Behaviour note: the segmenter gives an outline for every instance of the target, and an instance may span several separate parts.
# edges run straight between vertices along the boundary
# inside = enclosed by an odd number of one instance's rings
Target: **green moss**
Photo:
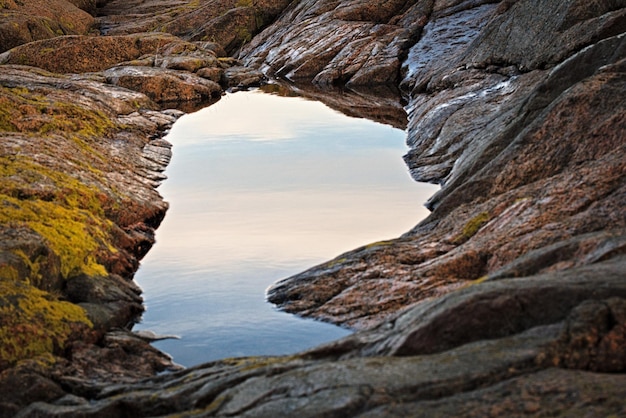
[[[481,212],[466,223],[461,233],[456,238],[454,241],[457,245],[465,242],[475,235],[486,223],[490,221],[491,215],[487,212]]]
[[[0,266],[0,280],[18,281],[20,279],[18,270],[13,266],[7,265],[8,264],[3,264],[1,265]]]
[[[40,263],[45,261],[43,256],[38,257],[35,261],[31,261],[31,260],[22,250],[16,249],[12,249],[10,252],[19,257],[28,268],[30,272],[29,277],[20,277],[19,273],[14,279],[14,281],[20,280],[33,285],[39,288],[43,285],[42,280],[44,280],[40,273]],[[6,276],[1,278],[7,278]]]
[[[238,38],[241,42],[243,44],[250,42],[252,38],[252,35],[247,28],[243,27],[237,30],[237,36]]]
[[[253,1],[251,0],[238,0],[236,6],[239,7],[253,7]]]
[[[393,241],[389,240],[382,240],[384,241],[380,241],[369,244],[364,247],[366,249],[370,249],[378,247],[387,246],[393,244]]]
[[[72,134],[83,137],[92,137],[105,135],[107,131],[115,126],[109,117],[101,111],[86,108],[73,103],[57,101],[40,94],[21,87],[13,88],[0,87],[0,130],[12,132],[26,132],[44,134],[56,133],[65,135]]]
[[[84,310],[78,306],[68,302],[58,301],[49,294],[24,283],[0,280],[0,359],[4,365],[11,365],[20,360],[48,354],[61,352],[72,335],[92,327],[91,323],[88,319]]]
[[[101,229],[101,222],[88,211],[76,208],[67,208],[54,203],[38,200],[21,200],[0,194],[0,223],[26,226],[40,234],[47,242],[50,247],[61,259],[61,274],[65,278],[82,273],[90,275],[106,275],[106,269],[96,261],[95,254],[103,242],[108,238]]]
[[[344,258],[335,259],[328,262],[323,266],[326,268],[331,268],[335,266],[343,263],[347,261],[347,258],[344,257]]]
[[[485,275],[481,277],[472,281],[472,284],[479,284],[484,282],[489,279],[489,276],[487,275]]]
[[[112,223],[104,218],[104,211],[101,205],[102,197],[98,189],[84,184],[75,178],[67,174],[51,170],[23,157],[0,156],[0,223],[25,226],[39,233],[47,242],[50,247],[61,259],[61,275],[66,278],[81,273],[92,275],[106,275],[106,269],[96,261],[96,253],[103,248],[111,252],[116,252],[110,243],[109,233]],[[28,195],[29,183],[40,184],[46,182],[51,183],[53,187],[44,201],[36,195]],[[36,266],[31,266],[31,270],[36,270]]]

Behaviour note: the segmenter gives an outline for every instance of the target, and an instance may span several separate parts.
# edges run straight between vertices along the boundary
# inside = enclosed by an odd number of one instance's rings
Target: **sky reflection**
[[[182,335],[181,341],[161,341],[157,346],[173,355],[175,361],[188,366],[215,359],[231,356],[292,353],[344,335],[347,331],[331,325],[303,319],[277,311],[264,300],[264,290],[272,283],[369,242],[395,237],[407,231],[429,212],[422,205],[435,190],[435,186],[413,183],[401,158],[406,150],[403,131],[362,119],[349,118],[317,102],[275,96],[254,91],[230,94],[212,106],[182,118],[175,124],[167,139],[174,144],[174,157],[166,173],[169,177],[159,189],[171,206],[157,234],[158,242],[144,260],[136,278],[144,290],[147,311],[137,328]]]

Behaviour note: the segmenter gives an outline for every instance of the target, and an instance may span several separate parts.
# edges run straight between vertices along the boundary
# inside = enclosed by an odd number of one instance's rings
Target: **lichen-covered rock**
[[[22,360],[48,355],[71,356],[74,349],[73,342],[96,343],[111,327],[124,327],[143,310],[138,288],[129,281],[138,266],[138,261],[154,242],[153,232],[164,216],[167,206],[155,189],[158,176],[169,162],[169,144],[149,139],[171,126],[178,114],[155,112],[156,105],[144,95],[105,84],[90,78],[59,76],[30,67],[4,65],[0,74],[0,153],[1,157],[0,198],[0,233],[3,238],[0,247],[0,335],[0,368],[5,369]]]
[[[25,65],[37,67],[54,73],[76,73],[95,72],[104,70],[122,62],[134,60],[146,55],[154,57],[163,56],[163,51],[174,48],[185,49],[183,48],[196,49],[194,45],[186,43],[171,35],[165,34],[134,34],[136,35],[103,37],[87,36],[63,36],[31,43],[14,48],[1,56],[0,62],[7,64]]]
[[[222,90],[220,85],[214,82],[192,74],[164,69],[149,67],[127,66],[121,66],[109,69],[104,72],[107,82],[114,85],[124,87],[145,94],[157,103],[163,104],[183,102],[201,103],[217,99],[221,96]]]
[[[0,63],[32,66],[56,73],[75,73],[104,72],[90,75],[95,79],[143,93],[157,103],[189,109],[219,98],[223,89],[234,87],[242,88],[262,85],[267,78],[257,70],[241,67],[237,60],[218,56],[224,52],[212,42],[188,42],[168,34],[141,33],[129,35],[96,37],[90,36],[66,36],[34,42],[11,49],[0,56]]]
[[[73,1],[61,0],[3,0],[0,4],[0,53],[14,47],[37,40],[57,37],[61,35],[80,34],[86,34],[94,28],[95,20],[89,13],[94,11],[95,2],[91,0],[77,0]]]

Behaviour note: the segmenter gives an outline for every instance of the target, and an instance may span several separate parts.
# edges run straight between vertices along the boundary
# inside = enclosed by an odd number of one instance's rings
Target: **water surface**
[[[341,253],[371,242],[396,237],[408,230],[428,213],[423,204],[434,191],[434,186],[416,183],[411,180],[401,157],[406,152],[404,131],[363,119],[349,118],[317,102],[291,97],[282,97],[253,91],[228,94],[217,103],[196,113],[184,116],[175,124],[167,138],[173,145],[174,156],[166,173],[168,177],[159,190],[171,206],[157,233],[157,243],[143,261],[135,279],[143,287],[147,311],[135,329],[149,329],[161,334],[178,334],[182,339],[161,341],[154,345],[171,354],[177,363],[188,366],[226,357],[251,355],[290,354],[348,334],[349,330],[280,312],[265,300],[265,290],[272,283],[335,257]]]

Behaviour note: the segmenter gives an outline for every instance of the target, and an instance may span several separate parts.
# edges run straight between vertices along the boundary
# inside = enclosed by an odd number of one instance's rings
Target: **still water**
[[[167,138],[173,145],[174,156],[166,173],[168,177],[159,190],[171,206],[157,234],[157,243],[144,259],[135,279],[143,289],[147,309],[137,329],[148,329],[160,334],[176,334],[182,339],[160,341],[154,345],[173,356],[175,362],[187,366],[233,356],[289,354],[347,335],[350,331],[328,324],[283,313],[265,301],[265,289],[275,281],[302,271],[364,244],[400,236],[428,214],[423,204],[435,190],[434,186],[412,182],[401,157],[406,152],[404,131],[363,119],[349,118],[317,102],[295,97],[281,97],[256,91],[228,94],[214,105],[178,119]]]

